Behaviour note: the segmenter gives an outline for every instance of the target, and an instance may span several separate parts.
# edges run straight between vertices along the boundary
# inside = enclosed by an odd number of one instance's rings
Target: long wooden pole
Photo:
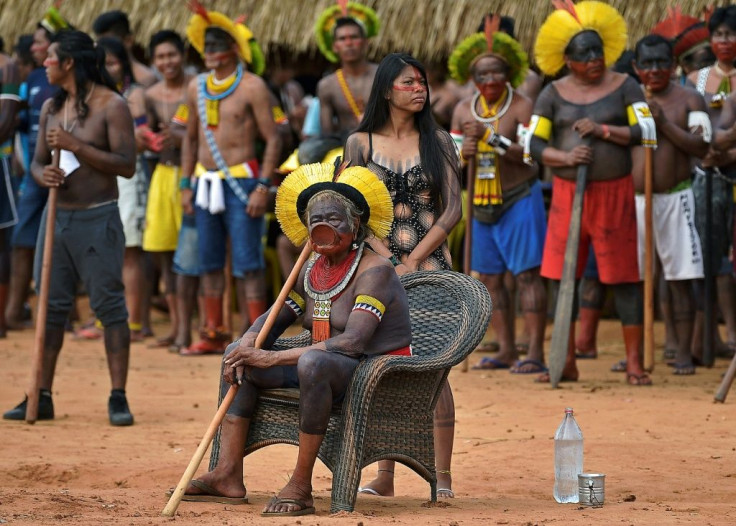
[[[47,315],[50,279],[52,263],[58,187],[50,187],[47,203],[44,245],[37,311],[35,337],[29,390],[27,394],[25,421],[30,424],[34,424],[37,420],[40,395],[40,389],[45,341],[45,331]],[[55,149],[52,158],[52,163],[55,168],[59,168],[60,158],[60,149]]]
[[[472,230],[474,184],[476,173],[475,155],[468,162],[466,176],[467,177],[466,188],[465,211],[466,213],[463,258],[463,271],[466,275],[470,275],[471,271]],[[467,372],[469,369],[469,356],[462,361],[461,372]]]
[[[652,209],[653,203],[653,148],[645,146],[645,235],[644,288],[644,356],[643,364],[645,370],[651,372],[654,367],[654,287],[653,266],[654,260],[653,253],[654,249],[653,240],[653,213]]]
[[[705,239],[703,245],[704,279],[704,290],[703,339],[703,364],[709,367],[713,365],[714,357],[714,333],[717,328],[714,318],[715,284],[713,253],[713,240],[712,236],[713,226],[712,203],[712,179],[714,175],[714,169],[708,168],[705,174]]]
[[[184,495],[185,491],[195,474],[211,442],[229,407],[234,399],[238,389],[238,385],[231,385],[212,420],[179,482],[162,513],[162,516],[173,517]],[[265,322],[256,339],[255,347],[260,348],[263,344],[273,325],[289,293],[293,288],[302,267],[311,253],[311,242],[308,241],[273,305]]]
[[[736,375],[736,354],[732,359],[730,363],[729,367],[714,397],[714,401],[723,403],[733,382]]]

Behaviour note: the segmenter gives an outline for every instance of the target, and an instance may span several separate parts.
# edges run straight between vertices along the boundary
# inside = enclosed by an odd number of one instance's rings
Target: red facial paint
[[[425,92],[428,90],[424,84],[424,79],[420,72],[416,67],[412,67],[413,73],[413,81],[411,85],[398,85],[394,84],[392,88],[398,91],[409,92]]]
[[[660,92],[669,86],[671,70],[652,69],[654,70],[637,70],[637,72],[643,85],[653,92]]]
[[[736,42],[735,42],[729,40],[725,41],[711,42],[711,47],[718,60],[722,62],[733,62],[736,57]]]

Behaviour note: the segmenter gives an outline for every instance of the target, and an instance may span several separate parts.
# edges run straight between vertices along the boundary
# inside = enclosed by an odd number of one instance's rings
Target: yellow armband
[[[368,295],[357,295],[354,306],[352,310],[362,310],[373,314],[378,320],[380,322],[385,311],[385,305],[377,299]]]

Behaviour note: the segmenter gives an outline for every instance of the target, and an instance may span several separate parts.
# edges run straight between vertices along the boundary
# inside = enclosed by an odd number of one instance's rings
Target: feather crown
[[[581,32],[591,30],[597,33],[603,42],[605,62],[607,68],[614,64],[626,47],[628,37],[626,23],[620,13],[613,6],[594,0],[588,0],[575,4],[570,0],[551,0],[556,9],[549,15],[538,31],[534,49],[536,62],[542,72],[547,75],[556,75],[565,65],[564,56],[566,47],[574,37]]]
[[[250,65],[254,57],[251,50],[250,40],[254,37],[252,33],[247,27],[242,24],[237,24],[224,14],[214,11],[207,11],[205,7],[197,0],[190,0],[189,7],[193,14],[188,23],[186,30],[187,38],[200,55],[204,55],[204,46],[206,30],[211,27],[216,27],[224,31],[233,38],[237,45],[240,58]]]
[[[500,17],[496,15],[492,17],[486,17],[485,30],[481,33],[476,33],[463,40],[453,51],[448,61],[448,69],[451,77],[461,84],[465,84],[470,78],[473,65],[481,58],[487,56],[495,56],[505,62],[509,67],[508,79],[513,87],[518,87],[524,80],[528,72],[529,63],[527,54],[519,43],[506,33],[499,31]]]
[[[308,230],[304,222],[304,213],[310,199],[321,191],[332,190],[353,201],[362,212],[361,221],[365,223],[376,238],[383,239],[389,234],[393,219],[393,202],[386,186],[373,172],[363,167],[349,167],[342,170],[335,177],[335,166],[328,163],[315,163],[301,166],[286,177],[279,187],[276,199],[275,214],[284,234],[298,247],[308,238]]]

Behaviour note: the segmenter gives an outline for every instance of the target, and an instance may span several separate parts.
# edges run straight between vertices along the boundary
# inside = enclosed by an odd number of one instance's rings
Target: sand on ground
[[[259,515],[267,500],[286,483],[296,460],[296,447],[283,445],[266,447],[245,459],[245,479],[251,504],[239,506],[182,502],[175,520],[177,524],[238,524],[369,525],[392,524],[460,525],[464,524],[535,525],[539,524],[710,525],[736,524],[736,391],[722,404],[713,404],[713,395],[729,362],[720,358],[712,369],[699,368],[694,376],[673,376],[658,347],[653,387],[628,387],[624,374],[608,370],[624,353],[619,323],[604,320],[599,335],[599,359],[580,361],[581,381],[555,389],[533,382],[534,375],[513,375],[506,371],[452,371],[450,377],[456,404],[455,447],[452,468],[455,498],[430,505],[428,484],[408,468],[398,465],[394,499],[359,495],[354,513],[329,514],[331,473],[318,461],[313,482],[317,516],[264,518]],[[159,516],[166,502],[165,490],[177,484],[215,411],[219,357],[184,357],[133,343],[127,393],[137,423],[128,429],[109,426],[106,406],[110,385],[102,342],[75,341],[67,337],[59,362],[53,392],[57,419],[32,425],[0,420],[0,524],[161,525],[173,520]],[[573,408],[584,435],[584,470],[605,474],[605,505],[597,509],[556,503],[553,498],[554,434],[567,405]],[[20,401],[28,382],[34,332],[26,329],[0,341],[0,409],[7,410]],[[374,478],[376,465],[364,469],[363,483]],[[167,329],[159,316],[153,329],[161,336]],[[656,325],[658,341],[662,340],[662,326]],[[199,471],[207,469],[207,455]]]

